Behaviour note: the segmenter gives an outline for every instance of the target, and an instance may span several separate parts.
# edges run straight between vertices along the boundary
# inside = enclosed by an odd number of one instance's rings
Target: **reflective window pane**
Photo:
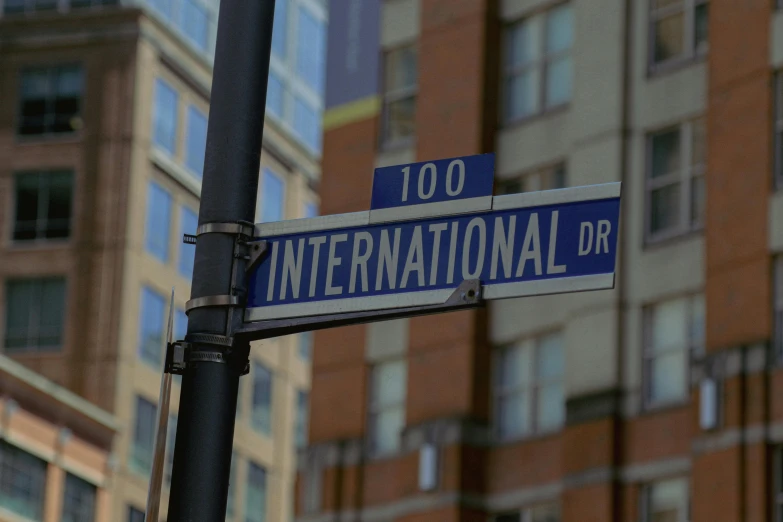
[[[528,117],[538,112],[540,105],[540,90],[541,86],[540,75],[540,69],[539,68],[528,69],[516,75],[509,77],[506,81],[506,115],[507,120],[513,120]]]
[[[709,4],[706,2],[695,7],[694,18],[694,48],[697,53],[705,52],[709,44],[709,25],[708,21],[709,13]]]
[[[27,519],[34,520],[42,520],[44,507],[46,484],[47,463],[19,448],[10,444],[4,440],[0,440],[0,507]]]
[[[651,174],[652,178],[657,178],[678,172],[680,168],[681,147],[679,127],[671,130],[653,135],[651,139],[652,157],[652,167]]]
[[[264,169],[262,178],[261,189],[261,222],[271,222],[280,221],[284,219],[285,189],[284,182],[281,177],[268,169]]]
[[[417,84],[417,80],[418,76],[417,71],[418,62],[417,57],[417,50],[415,46],[408,46],[388,52],[385,61],[385,88],[387,93],[390,93],[401,90],[415,88]]]
[[[518,23],[513,26],[507,31],[506,52],[506,67],[513,68],[527,65],[533,63],[541,58],[542,54],[541,43],[542,45],[542,17],[538,16]],[[555,35],[552,39],[562,38],[562,35]]]
[[[547,53],[549,54],[563,51],[569,49],[572,43],[572,33],[573,19],[572,8],[570,4],[564,4],[549,12],[547,16],[546,31]]]
[[[650,232],[654,234],[678,228],[680,221],[680,184],[671,184],[651,191],[650,228]]]
[[[387,104],[385,118],[385,136],[388,142],[392,142],[402,140],[414,136],[415,132],[415,120],[416,98],[411,96],[397,100],[391,101]]]
[[[530,396],[527,392],[520,391],[497,398],[495,415],[498,435],[500,439],[506,439],[518,437],[527,434],[531,429],[531,419]]]
[[[684,350],[654,357],[650,362],[650,379],[649,398],[652,403],[673,401],[685,398],[687,393],[688,352]]]
[[[69,473],[66,473],[66,477],[61,522],[92,522],[95,518],[95,507],[97,487]]]

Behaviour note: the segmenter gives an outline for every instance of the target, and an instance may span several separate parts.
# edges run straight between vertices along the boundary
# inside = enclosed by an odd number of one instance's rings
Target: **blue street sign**
[[[613,288],[618,238],[621,183],[610,184],[490,197],[490,209],[454,215],[451,211],[441,209],[419,219],[404,221],[392,218],[385,222],[371,222],[371,211],[255,225],[258,239],[267,241],[267,254],[250,274],[245,321],[257,321],[442,304],[464,280],[480,280],[483,300]]]
[[[456,214],[474,211],[487,210],[491,208],[494,174],[494,154],[490,153],[457,158],[453,158],[388,167],[377,168],[374,173],[372,192],[370,219],[370,223],[413,219],[434,214]]]

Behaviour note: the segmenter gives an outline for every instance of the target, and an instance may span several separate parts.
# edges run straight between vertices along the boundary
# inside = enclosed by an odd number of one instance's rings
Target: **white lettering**
[[[598,229],[596,239],[596,254],[601,254],[601,246],[603,243],[603,248],[605,253],[609,253],[608,236],[611,230],[611,223],[607,220],[598,220]]]
[[[272,245],[272,250],[270,272],[268,284],[267,301],[272,301],[274,293],[274,286],[276,273],[276,269],[278,250],[278,242],[274,242]]]
[[[559,211],[553,211],[550,229],[549,246],[547,270],[547,274],[555,274],[564,273],[566,270],[566,265],[555,265],[555,260]]]
[[[542,275],[542,264],[540,248],[540,238],[538,218],[538,213],[532,213],[529,220],[520,258],[515,276],[520,277],[523,275],[525,266],[527,261],[532,259],[534,261],[535,275]]]
[[[297,254],[294,258],[293,243],[291,240],[287,240],[285,246],[280,294],[280,300],[285,299],[288,285],[288,281],[290,278],[293,298],[297,299],[299,296],[299,291],[301,279],[304,245],[305,241],[303,237],[298,240]]]
[[[309,292],[309,297],[315,296],[317,277],[320,249],[321,245],[326,242],[326,236],[315,236],[317,237],[312,237],[308,240],[308,244],[313,246],[313,256]]]
[[[326,282],[325,295],[337,295],[341,294],[343,290],[343,286],[332,286],[333,275],[334,267],[341,265],[341,258],[335,256],[335,252],[337,243],[343,242],[347,241],[348,234],[336,234],[330,237],[329,254],[327,266]]]
[[[380,238],[378,266],[376,280],[376,291],[380,291],[382,287],[383,271],[384,266],[386,266],[387,278],[389,282],[389,289],[396,289],[396,278],[399,255],[400,233],[400,228],[394,230],[393,250],[390,246],[388,230],[382,230]]]
[[[456,196],[460,194],[464,186],[465,174],[465,166],[462,160],[458,159],[451,162],[448,167],[446,181],[446,191],[449,196]],[[457,187],[456,189],[452,190],[452,180],[453,170],[456,165],[459,171],[459,175]]]
[[[485,254],[486,244],[486,225],[482,217],[475,217],[468,223],[464,240],[462,262],[462,271],[463,279],[475,279],[479,277],[482,272]],[[478,229],[478,235],[479,239],[477,259],[475,270],[471,272],[469,265],[471,249],[471,242],[474,229]]]
[[[447,284],[453,283],[454,277],[454,269],[456,254],[458,230],[459,223],[456,221],[452,223],[450,239],[449,254],[447,272]]]
[[[413,231],[413,235],[407,257],[400,284],[400,288],[406,288],[410,273],[414,271],[418,274],[418,287],[424,286],[425,282],[422,234],[422,226],[416,226]]]
[[[582,222],[580,228],[580,235],[579,250],[578,255],[581,256],[587,255],[591,252],[592,248],[593,232],[593,227],[592,223],[588,222]],[[588,232],[590,238],[585,241],[585,232]]]
[[[410,165],[402,169],[404,177],[403,180],[402,203],[403,202],[407,201],[408,191],[409,179],[410,169]]]
[[[440,223],[438,224],[433,224],[429,226],[429,231],[434,233],[433,249],[431,265],[430,281],[429,285],[435,285],[437,281],[437,271],[438,267],[441,233],[448,228],[448,223]]]
[[[418,194],[420,199],[426,200],[432,197],[435,191],[437,174],[436,166],[432,163],[426,163],[420,170],[418,181]],[[424,190],[424,182],[426,173],[431,170],[430,183],[429,191],[425,194]]]
[[[506,235],[503,219],[502,217],[496,217],[493,239],[490,279],[497,279],[497,272],[498,258],[500,254],[503,266],[504,278],[511,278],[513,266],[512,260],[515,234],[516,216],[512,214],[509,221],[509,228],[508,235]]]
[[[364,232],[357,232],[354,236],[353,250],[349,288],[349,293],[355,293],[357,268],[360,268],[362,283],[362,292],[368,292],[368,278],[367,263],[372,253],[373,247],[373,239],[370,233]],[[360,248],[360,244],[362,241],[366,243],[365,254],[359,254]]]

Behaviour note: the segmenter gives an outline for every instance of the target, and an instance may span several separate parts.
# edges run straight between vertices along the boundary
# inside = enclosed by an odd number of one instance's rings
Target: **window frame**
[[[173,158],[177,157],[179,150],[178,138],[180,130],[179,128],[180,124],[179,118],[182,99],[182,95],[170,81],[161,76],[156,76],[153,83],[152,116],[152,129],[150,142],[153,148],[161,151],[167,155]],[[159,108],[158,103],[159,88],[163,87],[174,94],[173,123],[173,141],[171,150],[168,145],[159,141],[158,130],[159,126],[158,121]]]
[[[39,481],[39,488],[31,487],[29,491],[34,493],[40,490],[40,498],[36,499],[36,506],[30,504],[24,507],[34,507],[36,511],[31,518],[43,519],[46,497],[45,493],[48,472],[46,461],[20,447],[13,444],[9,441],[0,438],[0,487],[6,482],[3,478],[4,471],[9,467],[19,469],[19,462],[24,461],[29,464],[43,465],[36,469],[29,467],[25,468],[26,474]],[[6,508],[11,512],[22,517],[27,517],[29,513],[23,513],[13,509]]]
[[[575,31],[573,12],[571,32],[572,38],[571,44],[567,49],[551,53],[547,52],[548,28],[548,20],[551,13],[557,9],[567,5],[573,9],[573,3],[569,0],[562,0],[530,12],[505,24],[502,31],[501,52],[501,60],[500,64],[502,78],[500,82],[499,125],[509,127],[532,120],[543,115],[566,109],[571,104],[573,96],[573,75],[570,95],[568,100],[557,104],[549,105],[547,99],[547,73],[551,63],[566,56],[572,56],[571,70],[573,74],[573,38]],[[540,50],[541,55],[531,62],[523,65],[507,65],[507,59],[509,52],[509,36],[523,24],[530,23],[537,17],[541,18]],[[508,81],[521,75],[531,70],[539,70],[538,95],[536,102],[536,110],[525,116],[508,117]]]
[[[9,317],[11,306],[6,306],[4,326],[3,353],[18,355],[41,353],[57,353],[63,351],[67,343],[69,286],[67,276],[56,274],[42,276],[26,277],[10,277],[5,280],[4,288],[6,304],[8,302],[11,285],[15,283],[33,285],[30,298],[30,309],[28,310],[27,337],[28,344],[23,348],[13,346],[10,350],[8,346],[10,324]],[[62,306],[60,324],[59,341],[58,345],[50,345],[30,344],[30,332],[34,330],[40,330],[42,312],[43,294],[44,289],[43,284],[49,284],[58,283],[62,285]],[[31,338],[40,341],[40,336]]]
[[[645,134],[644,212],[644,245],[649,246],[703,231],[705,216],[695,223],[692,218],[693,202],[693,182],[698,179],[704,180],[706,191],[707,170],[707,158],[706,115],[700,115],[685,119],[676,123],[654,129]],[[676,226],[656,232],[652,232],[652,191],[677,184],[680,188],[678,204],[679,220]],[[679,170],[668,174],[653,179],[653,167],[654,155],[653,142],[655,137],[674,131],[678,131],[680,153],[678,158]],[[696,123],[701,121],[705,130],[704,140],[705,162],[698,164],[693,163],[694,140]],[[704,197],[706,202],[707,195],[705,191]]]
[[[526,171],[512,177],[500,179],[497,180],[496,189],[496,195],[504,195],[532,192],[537,190],[526,190],[524,186],[526,181],[537,176],[542,177],[555,177],[562,172],[563,184],[561,187],[547,188],[540,188],[536,191],[550,190],[556,190],[568,187],[568,173],[566,161],[562,161]],[[519,184],[522,189],[518,191],[508,191],[504,188],[513,184]]]
[[[651,503],[651,498],[652,488],[656,485],[667,482],[681,480],[685,481],[686,491],[686,506],[684,519],[676,522],[690,522],[692,518],[691,514],[693,502],[691,498],[692,488],[691,480],[687,475],[667,475],[641,484],[639,490],[639,518],[641,522],[652,522]]]
[[[279,174],[269,167],[261,167],[260,192],[258,196],[257,210],[258,216],[258,221],[266,223],[284,221],[286,218],[287,181],[284,175]],[[280,182],[281,189],[280,200],[280,214],[279,219],[271,221],[267,221],[264,216],[268,186],[267,179],[272,178]]]
[[[26,142],[44,140],[48,141],[62,139],[77,139],[81,136],[84,125],[84,114],[87,85],[87,72],[83,63],[76,61],[72,61],[60,64],[44,63],[21,67],[17,72],[16,111],[16,116],[14,126],[14,135],[19,142]],[[78,69],[81,83],[79,97],[79,107],[75,117],[78,118],[78,127],[67,132],[61,132],[45,131],[39,134],[22,134],[21,127],[24,116],[24,109],[23,84],[25,74],[46,71],[50,83],[54,81],[52,77],[57,73],[69,69]],[[45,101],[47,109],[47,115],[56,97],[53,92],[47,92],[47,96]],[[31,0],[27,0],[24,16],[28,14],[27,5]],[[5,16],[4,6],[0,16]]]
[[[253,377],[251,384],[250,419],[250,425],[254,431],[268,437],[273,437],[274,433],[274,395],[275,397],[274,388],[275,381],[274,372],[268,366],[261,362],[257,361],[253,361]],[[262,372],[268,375],[269,381],[268,410],[269,408],[269,424],[268,428],[261,425],[261,421],[257,418],[256,393],[255,389],[258,384],[256,379],[261,373]]]
[[[367,432],[366,443],[370,454],[377,457],[394,455],[402,449],[402,433],[405,429],[407,412],[408,364],[407,358],[402,357],[396,357],[373,362],[370,368],[368,382],[367,405]],[[405,377],[404,382],[404,393],[401,401],[390,404],[377,404],[380,402],[373,392],[379,369],[383,366],[397,364],[402,365]],[[396,448],[380,448],[377,441],[377,420],[383,413],[401,409],[403,414],[401,430],[397,437]]]
[[[55,244],[66,244],[73,238],[74,230],[73,210],[74,212],[76,175],[72,169],[45,169],[43,170],[31,170],[15,171],[13,175],[13,198],[12,213],[10,221],[11,225],[10,239],[12,244],[20,247],[44,243],[48,245]],[[16,236],[18,223],[17,212],[19,205],[19,182],[21,177],[36,176],[38,180],[37,184],[38,212],[45,206],[46,218],[43,219],[47,224],[51,221],[48,215],[48,205],[51,199],[52,184],[44,181],[52,175],[67,175],[70,206],[70,211],[67,220],[68,235],[61,238],[48,238],[44,236],[49,227],[41,227],[40,223],[42,219],[39,214],[36,218],[36,237],[32,239],[17,239]],[[46,201],[41,197],[42,191],[46,196]]]
[[[133,430],[130,442],[130,453],[128,466],[133,473],[147,475],[151,472],[154,455],[154,450],[158,412],[158,408],[156,403],[140,395],[134,395],[135,401],[133,416]],[[152,405],[152,419],[150,443],[149,451],[149,455],[144,455],[143,463],[139,455],[141,451],[146,451],[148,448],[143,448],[138,444],[145,441],[137,440],[137,431],[139,430],[140,414],[142,403],[145,407]],[[147,467],[147,460],[150,460]]]
[[[185,127],[185,137],[183,165],[190,174],[199,181],[203,181],[203,173],[206,148],[206,141],[208,130],[208,113],[205,113],[196,103],[187,103]],[[193,150],[198,144],[194,141],[191,124],[194,120],[194,116],[203,121],[204,127],[204,141],[200,151],[197,156],[194,156],[195,151]],[[197,162],[194,164],[190,163]]]
[[[79,518],[72,518],[71,520],[75,522],[94,522],[96,516],[97,502],[97,495],[98,489],[96,485],[80,477],[66,471],[63,492],[63,500],[61,508],[62,513],[61,518],[62,522],[66,520],[66,511],[69,488],[69,479],[71,480],[70,484],[77,484],[81,487],[86,484],[89,487],[92,494],[91,505],[92,509],[90,518],[84,518],[80,515],[83,515],[82,510],[75,513]]]
[[[250,493],[251,487],[251,474],[258,469],[262,474],[263,478],[263,491],[262,493],[264,505],[260,520],[264,522],[268,519],[269,503],[269,470],[265,467],[252,460],[248,460],[246,468],[245,494],[244,497],[244,512],[243,517],[246,522],[257,522],[248,518],[248,512],[252,510],[248,504],[251,497]]]
[[[296,420],[294,433],[295,437],[295,447],[296,449],[307,447],[309,439],[309,423],[310,395],[308,390],[298,389],[296,392]],[[305,409],[302,411],[303,403]],[[301,400],[304,396],[304,402]]]
[[[705,299],[704,292],[691,292],[666,298],[646,304],[642,310],[642,349],[641,353],[642,387],[642,406],[645,411],[653,411],[657,409],[680,405],[689,401],[691,384],[691,369],[695,360],[705,352],[704,339],[700,347],[696,345],[691,330],[693,325],[694,311],[694,301],[698,299]],[[686,300],[686,328],[688,332],[687,346],[679,348],[670,348],[663,352],[653,353],[652,344],[653,327],[652,322],[654,310],[657,306],[679,300]],[[652,400],[652,374],[650,362],[656,358],[665,355],[670,355],[681,350],[686,350],[685,392],[684,396],[666,400]]]
[[[418,69],[419,65],[419,45],[417,40],[411,40],[382,50],[381,59],[381,115],[379,136],[381,149],[385,150],[409,147],[416,141],[416,128],[412,135],[396,139],[390,139],[388,135],[389,109],[390,104],[412,98],[414,102],[414,116],[417,110],[419,83]],[[415,84],[390,91],[387,90],[386,81],[386,65],[391,54],[405,50],[412,48],[416,56],[416,79]]]
[[[166,264],[170,261],[171,255],[171,239],[172,211],[175,204],[173,194],[163,184],[154,179],[150,179],[147,184],[146,204],[145,209],[144,248],[145,253],[160,262]],[[166,221],[165,226],[151,222],[152,216],[151,212],[153,195],[153,191],[159,191],[164,198],[167,204],[166,209]],[[158,242],[151,239],[151,234],[157,232],[165,235],[161,245],[155,244]]]
[[[706,45],[702,48],[697,48],[695,40],[696,33],[695,29],[696,19],[695,15],[697,7],[707,4],[708,8],[708,18],[710,0],[679,0],[679,5],[660,7],[656,6],[656,0],[649,0],[647,12],[647,29],[648,33],[647,44],[647,69],[650,76],[665,72],[702,59],[709,54],[709,33]],[[682,54],[660,62],[655,61],[656,32],[655,28],[658,21],[679,12],[683,12],[683,39],[684,45]]]
[[[538,416],[538,400],[540,396],[540,391],[544,386],[559,382],[564,389],[565,383],[565,360],[566,354],[565,333],[562,329],[542,332],[510,342],[496,348],[493,353],[492,384],[492,432],[495,439],[501,442],[511,442],[556,433],[565,427],[565,401],[563,405],[563,417],[560,425],[544,429],[539,426],[540,422]],[[530,382],[506,389],[499,390],[499,381],[504,355],[511,350],[518,349],[525,342],[532,343]],[[530,419],[530,425],[526,432],[512,435],[504,436],[500,433],[500,422],[501,412],[499,405],[500,400],[523,392],[527,397]],[[542,341],[548,337],[555,336],[561,336],[562,343],[563,372],[559,380],[543,380],[538,376],[537,365],[542,347]]]

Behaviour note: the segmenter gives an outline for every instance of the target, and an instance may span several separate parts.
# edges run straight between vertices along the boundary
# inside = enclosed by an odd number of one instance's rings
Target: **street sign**
[[[376,169],[374,175],[371,200],[370,223],[408,220],[436,215],[456,214],[491,209],[494,174],[494,154],[484,154],[472,156],[432,161]]]
[[[621,183],[617,183],[499,196],[486,196],[486,174],[493,171],[491,154],[462,159],[465,174],[462,191],[457,193],[457,167],[452,167],[451,185],[439,190],[438,183],[447,181],[451,160],[396,167],[397,180],[384,169],[376,171],[371,211],[255,225],[257,241],[265,241],[266,253],[249,274],[245,322],[253,322],[421,307],[446,303],[463,281],[479,281],[481,298],[485,300],[614,288],[619,219]],[[477,205],[468,202],[487,197],[487,204]],[[405,209],[414,209],[414,217],[404,218]],[[373,212],[394,210],[381,218]],[[408,198],[402,197],[407,182]],[[407,181],[403,171],[410,167]],[[411,207],[398,205],[410,201]],[[435,198],[435,203],[420,203]]]

